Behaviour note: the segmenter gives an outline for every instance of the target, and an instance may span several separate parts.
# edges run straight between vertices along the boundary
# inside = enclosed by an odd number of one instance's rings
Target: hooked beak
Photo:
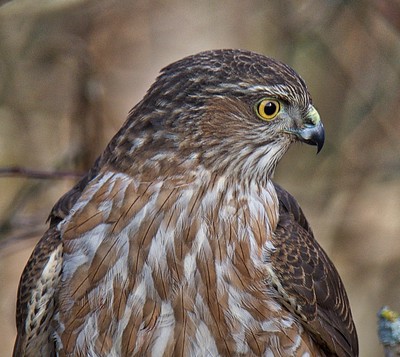
[[[325,137],[325,133],[323,125],[320,119],[319,113],[317,111],[312,105],[310,108],[305,119],[302,127],[297,129],[289,130],[287,132],[296,135],[297,139],[307,144],[317,146],[317,153],[319,153],[322,148],[324,144]]]

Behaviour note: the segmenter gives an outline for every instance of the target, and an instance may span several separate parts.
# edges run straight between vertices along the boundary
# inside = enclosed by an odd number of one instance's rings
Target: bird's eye
[[[263,99],[256,104],[255,109],[257,114],[261,119],[269,121],[273,120],[278,114],[280,112],[281,106],[279,101],[274,99]]]

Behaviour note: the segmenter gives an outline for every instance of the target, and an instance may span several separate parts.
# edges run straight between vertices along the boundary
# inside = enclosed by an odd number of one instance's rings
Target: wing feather
[[[39,352],[42,355],[51,356],[55,355],[54,345],[51,341],[51,333],[50,322],[55,306],[54,293],[60,279],[61,274],[62,256],[62,247],[60,235],[56,228],[53,225],[44,235],[35,248],[24,270],[19,284],[16,315],[17,331],[17,337],[14,348],[13,356],[37,356]]]
[[[311,334],[314,340],[321,345],[322,349],[329,355],[344,357],[358,356],[358,341],[356,331],[352,317],[349,302],[341,279],[333,264],[316,240],[303,212],[294,198],[282,188],[275,184],[275,188],[278,196],[280,207],[279,211],[280,215],[278,225],[273,238],[276,249],[271,252],[271,262],[280,285],[282,298],[285,306],[298,316],[303,325]]]
[[[16,313],[17,336],[14,347],[13,356],[35,356],[39,354],[49,356],[55,355],[54,343],[51,335],[52,329],[50,325],[56,302],[55,295],[61,274],[63,246],[60,233],[57,228],[57,223],[65,218],[88,184],[98,173],[103,155],[96,162],[90,171],[69,191],[55,204],[49,216],[50,226],[36,246],[25,267],[20,280],[18,291]]]

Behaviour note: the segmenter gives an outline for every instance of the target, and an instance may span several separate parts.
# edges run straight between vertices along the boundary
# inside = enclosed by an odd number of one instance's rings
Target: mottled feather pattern
[[[51,323],[52,315],[49,311],[54,311],[56,303],[54,297],[56,288],[59,283],[61,275],[62,257],[62,247],[60,233],[52,226],[46,233],[35,248],[24,270],[20,283],[18,291],[18,301],[16,317],[17,322],[18,334],[26,341],[18,341],[13,356],[37,356],[39,352],[43,355],[53,355],[55,352],[55,346],[52,340],[51,330],[46,327]]]
[[[21,278],[17,307],[18,334],[13,356],[301,356],[358,356],[357,337],[344,287],[335,268],[315,239],[306,218],[294,198],[271,181],[276,165],[293,142],[300,140],[317,145],[323,144],[323,131],[304,81],[287,65],[261,55],[239,50],[217,50],[190,56],[165,68],[143,99],[130,112],[127,120],[85,177],[57,202],[50,214],[50,227],[34,250]],[[274,120],[264,122],[255,112],[259,99],[272,97],[281,102],[282,109]],[[304,127],[315,136],[302,136]],[[310,107],[314,117],[309,117]]]

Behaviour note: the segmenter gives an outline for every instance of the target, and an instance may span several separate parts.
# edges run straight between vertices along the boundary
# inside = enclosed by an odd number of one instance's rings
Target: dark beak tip
[[[298,135],[299,140],[307,144],[317,146],[317,154],[321,151],[324,145],[325,137],[325,132],[322,123],[320,123],[317,125],[312,127],[308,127],[301,130],[297,132],[297,137]]]
[[[323,141],[319,141],[308,139],[310,140],[300,140],[303,142],[309,145],[315,146],[317,147],[317,151],[316,154],[319,154],[322,149],[324,145],[324,143]]]
[[[318,138],[316,141],[317,150],[317,154],[321,151],[324,145],[325,139],[325,135],[323,130],[322,133]]]

